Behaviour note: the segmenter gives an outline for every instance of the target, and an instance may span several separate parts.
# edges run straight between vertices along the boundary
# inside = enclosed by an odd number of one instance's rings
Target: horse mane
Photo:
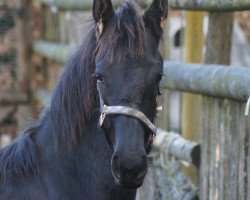
[[[102,34],[100,38],[97,38],[96,33],[96,28],[94,24],[89,31],[82,44],[66,65],[66,67],[56,88],[52,97],[49,114],[50,113],[55,141],[58,146],[65,144],[69,151],[77,143],[78,139],[84,131],[85,127],[92,115],[94,110],[98,108],[98,94],[96,88],[96,81],[93,76],[95,69],[95,61],[104,57],[108,59],[110,64],[114,58],[114,52],[119,52],[119,57],[114,59],[121,59],[131,53],[134,55],[142,56],[145,50],[145,29],[143,20],[138,8],[137,5],[131,2],[126,2],[117,10],[112,20]],[[123,49],[118,49],[121,45]]]
[[[57,146],[60,146],[61,144],[65,144],[68,150],[72,150],[73,145],[76,144],[77,140],[83,132],[86,125],[87,121],[91,118],[93,110],[96,105],[96,96],[95,81],[92,76],[94,72],[95,68],[94,59],[94,51],[96,42],[94,29],[92,28],[89,33],[86,37],[85,43],[79,48],[68,62],[65,67],[65,69],[54,91],[51,101],[50,107],[48,113],[50,114],[52,123],[52,129],[55,141]]]
[[[37,155],[37,150],[35,145],[31,138],[34,133],[37,132],[38,126],[39,125],[35,125],[24,132],[9,145],[0,150],[0,179],[4,179],[5,180],[7,175],[9,172],[13,172],[15,174],[20,176],[25,175],[38,175],[39,169]]]

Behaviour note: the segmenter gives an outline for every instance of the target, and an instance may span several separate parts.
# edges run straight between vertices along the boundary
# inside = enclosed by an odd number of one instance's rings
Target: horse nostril
[[[142,179],[146,176],[147,172],[148,171],[142,171],[144,172],[140,172],[136,177],[138,180]]]
[[[119,166],[118,161],[118,156],[113,156],[112,163],[112,167],[114,170],[118,170],[118,164]]]
[[[117,178],[120,178],[121,176],[119,170],[120,172],[119,167],[120,169],[119,165],[120,167],[119,161],[119,157],[116,155],[114,155],[112,159],[111,165],[112,169],[112,171],[113,175]]]

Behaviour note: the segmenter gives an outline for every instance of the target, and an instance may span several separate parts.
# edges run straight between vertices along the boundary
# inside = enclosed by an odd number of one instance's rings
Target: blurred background
[[[50,95],[63,69],[64,64],[80,43],[89,27],[93,23],[91,13],[92,0],[38,0],[34,1],[28,0],[0,0],[0,147],[5,146],[36,118],[37,120],[44,106],[49,106]],[[234,111],[232,107],[242,110],[244,106],[242,101],[221,99],[217,98],[204,97],[162,87],[162,95],[158,100],[160,110],[158,115],[157,124],[164,134],[173,133],[179,134],[184,138],[197,144],[207,145],[209,163],[205,163],[201,170],[189,163],[181,161],[169,155],[166,144],[162,143],[163,147],[155,148],[154,152],[156,159],[150,176],[138,195],[137,199],[196,199],[200,195],[204,199],[247,199],[247,196],[230,196],[230,192],[226,195],[222,191],[242,191],[249,195],[246,190],[250,191],[250,189],[241,189],[238,183],[246,179],[248,171],[237,161],[235,166],[229,161],[230,155],[225,155],[226,151],[212,152],[215,147],[222,144],[224,149],[228,149],[233,142],[233,136],[228,139],[218,139],[224,133],[230,133],[230,129],[222,132],[222,128],[216,129],[212,122],[208,128],[220,135],[215,137],[222,143],[211,140],[208,145],[202,134],[208,120],[205,115],[204,104],[211,106],[205,109],[215,111],[208,114],[211,118],[217,119],[218,127],[222,127],[222,124],[230,124],[232,120],[239,120],[239,115],[233,116]],[[165,26],[163,40],[161,47],[164,60],[187,63],[221,64],[231,66],[250,68],[250,2],[242,0],[240,4],[225,0],[219,3],[214,0],[209,5],[207,0],[202,0],[195,4],[173,0],[170,4],[169,16]],[[223,176],[230,172],[231,166],[237,168],[237,175],[232,172],[233,180],[238,180],[227,187],[221,181],[214,182],[210,177],[219,176],[226,182],[230,179]],[[144,10],[151,0],[136,0]],[[245,128],[245,137],[238,144],[237,149],[243,140],[249,140],[249,129]],[[222,170],[227,165],[227,171],[213,174],[213,169]],[[202,171],[207,178],[202,183],[199,175]],[[115,7],[123,1],[113,0]],[[249,154],[243,144],[245,155],[249,159]],[[215,162],[221,152],[222,153],[219,164]],[[245,175],[241,175],[241,167],[243,171]],[[240,127],[245,127],[246,122]],[[250,143],[244,143],[247,147]],[[242,154],[238,153],[234,158]],[[167,151],[162,153],[163,148]],[[231,113],[229,117],[227,111]]]

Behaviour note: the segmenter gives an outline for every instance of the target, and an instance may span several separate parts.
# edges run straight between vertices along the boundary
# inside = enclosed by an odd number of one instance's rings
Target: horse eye
[[[105,81],[104,80],[102,75],[100,74],[95,74],[96,79],[101,82]]]

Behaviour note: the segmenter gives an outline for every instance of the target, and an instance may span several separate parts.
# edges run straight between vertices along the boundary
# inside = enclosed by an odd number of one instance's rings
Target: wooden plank
[[[240,111],[241,115],[239,117],[239,121],[242,122],[239,126],[239,170],[238,175],[239,173],[238,180],[238,184],[239,189],[238,194],[238,198],[236,199],[248,199],[247,196],[247,187],[249,183],[248,184],[247,165],[247,159],[248,161],[250,155],[248,151],[249,143],[249,134],[250,120],[249,116],[246,116],[242,115],[243,112],[244,114],[245,106],[243,103],[240,108]]]
[[[239,123],[241,124],[243,122],[239,122],[239,114],[237,113],[241,110],[239,110],[239,104],[240,103],[232,101],[228,103],[229,115],[225,115],[227,116],[228,125],[227,123],[228,131],[226,137],[228,137],[228,150],[226,153],[228,157],[227,163],[228,169],[228,173],[226,174],[225,175],[227,179],[226,183],[225,198],[228,199],[237,200],[238,190],[238,169],[239,161],[238,157],[239,145],[239,133],[238,135],[239,129]]]
[[[243,161],[245,162],[244,171],[246,174],[246,176],[244,180],[246,184],[244,188],[244,190],[246,193],[247,198],[245,199],[250,199],[250,119],[248,115],[246,122],[246,129],[245,127],[246,132],[245,149],[245,153],[246,159]]]
[[[223,200],[225,199],[224,190],[225,184],[225,179],[227,172],[227,166],[225,161],[228,159],[226,159],[227,151],[227,143],[228,145],[226,134],[227,133],[226,130],[227,125],[224,119],[225,119],[225,115],[227,115],[227,111],[225,105],[223,109],[223,100],[217,100],[221,102],[220,103],[219,107],[222,108],[222,112],[220,112],[218,113],[219,125],[219,130],[217,134],[219,137],[219,143],[220,147],[219,156],[219,178],[218,176],[219,182],[219,195],[218,199]]]
[[[208,193],[209,199],[213,199],[213,197],[214,194],[217,186],[216,182],[217,182],[216,170],[214,170],[215,166],[216,156],[216,149],[218,148],[216,134],[217,136],[217,123],[216,125],[217,119],[216,121],[215,117],[211,117],[216,113],[217,115],[218,113],[214,104],[218,103],[216,102],[211,102],[210,113],[209,119],[211,122],[211,126],[214,127],[212,131],[210,128],[210,133],[209,133],[211,138],[210,143],[209,142],[210,147],[214,147],[209,149],[212,150],[209,152],[210,156],[210,160],[206,161],[210,164],[208,165],[209,169],[209,180],[209,189]],[[214,198],[214,199],[218,199],[219,198]]]
[[[242,118],[240,118],[244,121],[244,125],[246,126],[241,126],[241,128],[243,132],[243,136],[241,140],[243,143],[239,144],[242,146],[244,155],[241,160],[241,165],[242,165],[240,173],[241,175],[240,180],[242,180],[240,191],[241,191],[244,193],[242,194],[243,198],[241,199],[250,199],[250,117],[249,115],[247,116],[242,116]],[[246,105],[242,105],[242,107],[241,109],[243,113]]]
[[[220,139],[223,140],[225,144],[224,149],[224,154],[220,157],[223,157],[223,165],[221,170],[223,170],[223,176],[219,178],[222,179],[223,179],[223,187],[219,188],[221,189],[220,193],[222,197],[226,199],[228,190],[228,181],[230,181],[227,175],[228,173],[229,175],[230,171],[228,164],[228,160],[230,159],[230,156],[228,152],[231,144],[229,130],[230,132],[229,125],[229,121],[224,119],[230,117],[229,112],[228,106],[229,108],[228,102],[225,102],[224,108],[222,114],[224,114],[224,116],[222,116],[221,123],[225,124],[224,125],[224,129],[221,131],[225,131],[224,138]]]
[[[191,0],[193,1],[187,0],[169,0],[170,6],[173,9],[193,10],[212,11],[237,11],[250,10],[250,1],[248,0]]]
[[[208,198],[209,182],[208,177],[209,171],[208,162],[206,161],[210,160],[210,141],[211,139],[210,134],[210,130],[211,122],[212,121],[208,120],[210,115],[210,109],[208,109],[209,104],[204,103],[208,97],[204,97],[202,103],[203,114],[202,117],[202,126],[201,145],[202,148],[201,153],[201,159],[200,174],[199,178],[200,184],[199,182],[200,188],[199,186],[200,195],[201,199],[207,200]]]

